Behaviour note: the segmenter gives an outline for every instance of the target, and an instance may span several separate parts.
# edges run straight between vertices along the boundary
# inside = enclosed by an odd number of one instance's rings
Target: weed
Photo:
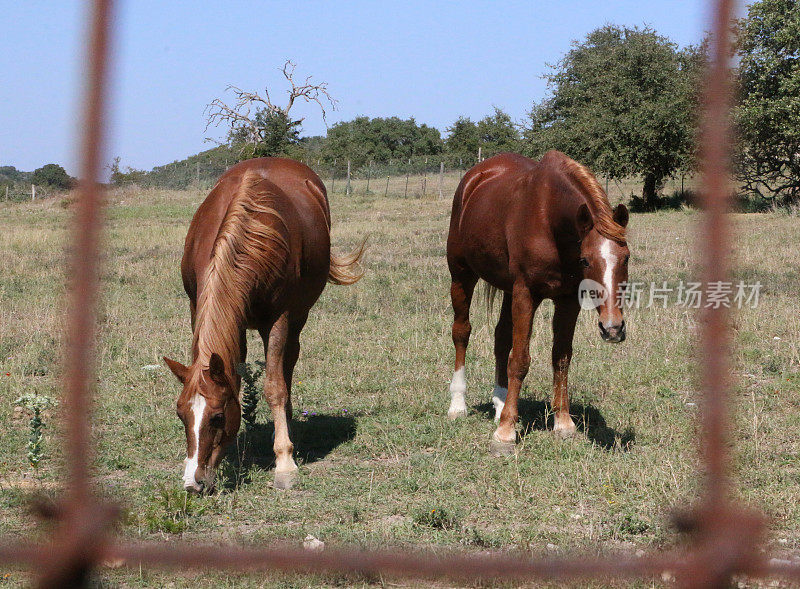
[[[258,401],[262,391],[257,382],[263,373],[265,366],[264,361],[256,361],[254,366],[247,363],[239,363],[236,368],[243,381],[241,396],[242,418],[245,424],[246,430],[252,430],[256,422],[256,413]]]
[[[191,517],[203,515],[206,507],[193,496],[185,491],[162,485],[158,490],[151,503],[146,509],[144,516],[144,522],[150,532],[162,532],[170,534],[181,534],[186,530]]]
[[[412,518],[415,524],[441,530],[452,530],[460,527],[459,518],[454,514],[443,508],[434,508],[432,509],[421,509],[414,512]]]
[[[28,424],[29,428],[29,435],[27,449],[27,458],[30,465],[38,472],[39,465],[44,456],[43,441],[43,429],[47,426],[42,415],[45,410],[57,405],[57,401],[47,396],[34,393],[26,393],[14,401],[15,405],[24,407],[32,414]]]

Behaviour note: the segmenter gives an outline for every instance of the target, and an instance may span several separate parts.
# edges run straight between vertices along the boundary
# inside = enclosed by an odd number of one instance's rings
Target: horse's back
[[[507,264],[513,252],[509,251],[509,228],[516,220],[525,204],[520,201],[530,198],[522,185],[530,174],[537,169],[538,161],[513,153],[504,153],[482,161],[466,173],[455,194],[448,238],[448,261],[452,272],[457,273],[463,267],[469,267],[470,271],[502,290],[510,287],[511,274]]]
[[[285,263],[284,273],[295,279],[311,279],[315,291],[321,290],[328,270],[330,251],[329,229],[330,225],[330,212],[324,184],[308,166],[288,158],[257,158],[236,164],[225,172],[195,213],[187,235],[181,268],[185,291],[194,302],[197,298],[198,282],[211,258],[215,243],[233,203],[246,183],[251,184],[251,190],[267,199],[272,215],[254,211],[249,214],[270,225],[285,239],[289,250]],[[321,274],[324,279],[318,280],[316,274]]]

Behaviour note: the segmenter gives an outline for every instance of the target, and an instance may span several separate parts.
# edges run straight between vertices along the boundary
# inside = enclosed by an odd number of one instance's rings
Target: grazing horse
[[[512,453],[516,442],[517,400],[530,363],[529,346],[533,316],[543,298],[554,300],[552,355],[554,432],[570,436],[576,429],[569,412],[567,374],[572,354],[572,340],[580,307],[579,288],[583,279],[592,279],[606,296],[596,298],[600,334],[606,342],[622,342],[626,335],[617,289],[627,281],[629,252],[624,234],[629,212],[622,203],[613,210],[595,176],[585,167],[557,151],[549,151],[539,162],[514,154],[501,154],[479,163],[465,174],[455,193],[447,245],[447,260],[452,279],[451,296],[454,313],[452,332],[456,355],[455,370],[450,386],[451,400],[448,416],[453,419],[466,414],[465,356],[471,330],[469,311],[474,289],[480,277],[493,289],[503,292],[502,306],[495,332],[496,379],[492,399],[498,424],[489,449],[496,455]]]
[[[177,402],[177,413],[185,428],[187,447],[183,478],[185,490],[196,492],[213,490],[215,470],[227,445],[237,437],[241,415],[239,394],[241,382],[236,366],[246,358],[246,329],[257,329],[264,343],[266,360],[264,390],[274,421],[275,487],[290,488],[298,478],[288,427],[291,417],[291,378],[300,351],[299,337],[310,310],[328,281],[335,284],[354,284],[361,276],[356,267],[365,246],[340,259],[330,253],[330,211],[324,184],[308,166],[286,158],[260,158],[238,163],[224,174],[195,213],[187,234],[181,268],[184,288],[189,298],[193,333],[191,366],[186,366],[165,357],[165,362],[184,386]]]

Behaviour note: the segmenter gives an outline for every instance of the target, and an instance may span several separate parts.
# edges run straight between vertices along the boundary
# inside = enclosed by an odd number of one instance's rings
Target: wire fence
[[[521,558],[509,556],[395,551],[366,551],[344,548],[314,552],[298,550],[295,546],[276,544],[250,548],[149,543],[130,544],[118,542],[111,530],[120,510],[97,499],[89,472],[91,458],[90,425],[93,374],[92,363],[98,289],[98,267],[102,204],[101,157],[105,143],[106,102],[112,10],[112,0],[94,0],[87,54],[88,69],[82,144],[82,165],[69,276],[71,288],[67,336],[72,358],[65,368],[66,444],[68,482],[62,500],[54,506],[40,506],[40,513],[56,522],[51,535],[44,541],[3,542],[0,546],[0,564],[25,564],[35,572],[39,587],[86,587],[93,570],[105,561],[115,560],[129,567],[209,568],[384,575],[411,578],[439,578],[476,583],[489,580],[568,580],[607,577],[651,577],[669,572],[685,587],[727,587],[736,575],[784,577],[800,582],[800,565],[770,558],[763,551],[766,528],[765,518],[730,500],[730,396],[728,319],[725,306],[703,308],[701,336],[703,397],[699,443],[704,462],[702,491],[697,503],[675,516],[675,525],[690,538],[683,549],[637,557],[596,558],[578,555],[555,558]],[[732,0],[715,1],[713,63],[707,78],[703,146],[703,203],[702,245],[703,277],[708,282],[723,280],[728,276],[730,231],[727,216],[730,190],[727,173],[729,70],[729,34],[733,5]]]

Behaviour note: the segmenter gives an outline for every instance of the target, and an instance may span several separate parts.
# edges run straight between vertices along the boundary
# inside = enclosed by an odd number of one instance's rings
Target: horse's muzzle
[[[202,495],[206,490],[206,486],[202,481],[193,485],[191,484],[184,484],[184,490],[188,493],[194,495]]]
[[[626,340],[626,333],[625,322],[623,321],[618,325],[611,325],[607,327],[600,322],[598,323],[601,336],[603,340],[609,343],[620,343]]]

